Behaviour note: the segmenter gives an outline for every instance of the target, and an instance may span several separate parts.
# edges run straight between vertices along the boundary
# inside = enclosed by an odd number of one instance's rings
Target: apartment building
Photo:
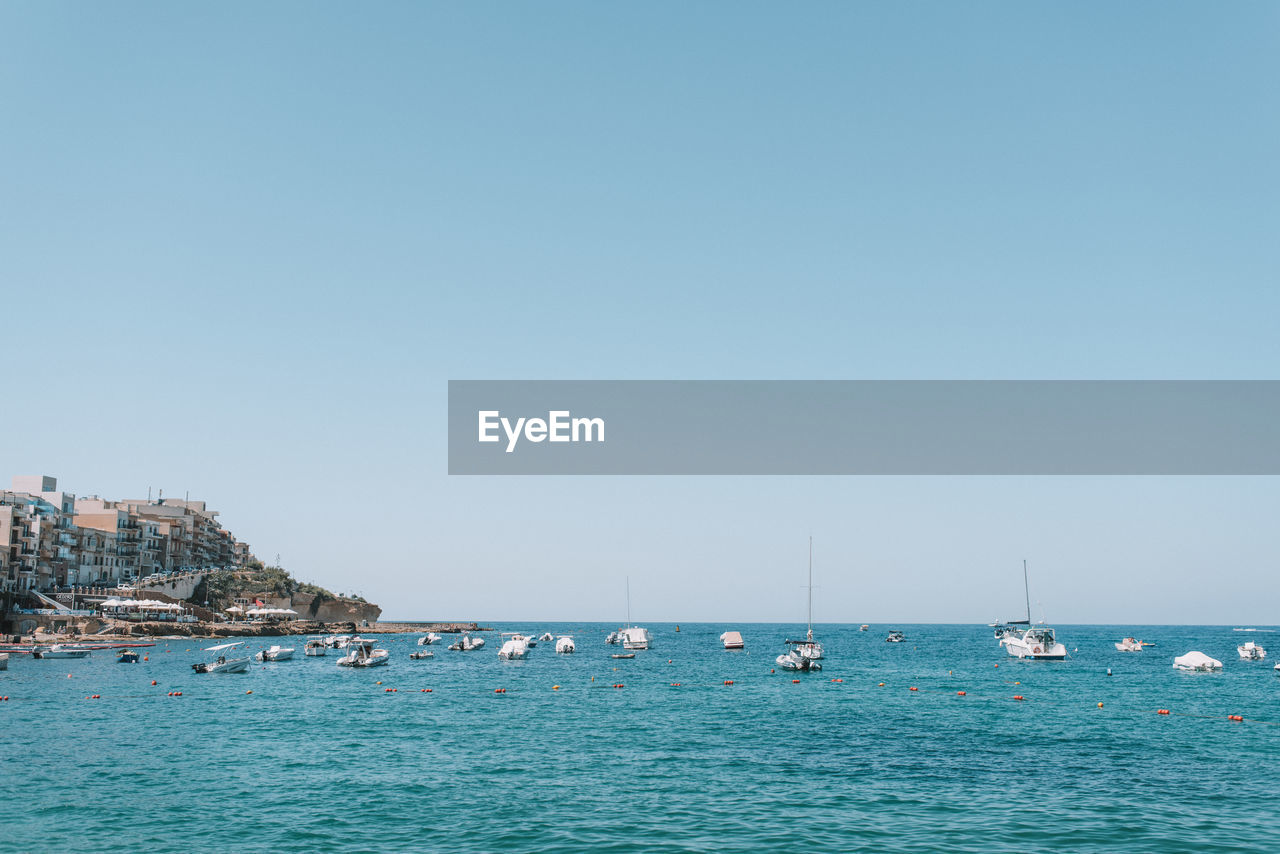
[[[236,540],[217,520],[218,514],[201,501],[167,499],[114,501],[94,496],[82,498],[58,490],[56,478],[45,476],[14,476],[11,491],[0,492],[0,592],[21,593],[30,590],[45,591],[72,586],[94,586],[115,584],[157,573],[240,566],[252,559],[248,546]]]

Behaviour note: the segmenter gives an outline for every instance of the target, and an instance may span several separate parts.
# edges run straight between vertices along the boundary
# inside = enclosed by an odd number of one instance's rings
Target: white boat
[[[230,659],[220,654],[212,662],[200,662],[192,665],[192,669],[198,673],[232,673],[245,672],[252,660],[248,657]],[[244,641],[217,645],[204,649],[208,652],[221,652],[243,646]]]
[[[544,632],[538,639],[539,641],[544,642],[550,642],[555,639],[551,632]]]
[[[620,643],[620,633],[616,631],[608,634],[605,640],[606,644],[613,645]]]
[[[6,671],[8,668],[9,657],[9,653],[0,653],[0,671]]]
[[[567,654],[574,653],[576,648],[572,636],[561,636],[556,640],[555,649],[557,653]]]
[[[419,660],[434,659],[434,652],[430,651],[416,651],[410,653],[409,658],[413,660]]]
[[[1056,641],[1053,629],[1046,626],[1035,626],[1020,634],[1012,634],[1004,640],[1004,647],[1009,655],[1020,659],[1041,660],[1065,660],[1067,653],[1065,645]]]
[[[322,657],[326,655],[328,648],[323,638],[312,638],[307,640],[304,646],[304,655],[308,657]]]
[[[1180,670],[1204,672],[1219,671],[1223,668],[1222,662],[1212,658],[1199,651],[1191,651],[1184,655],[1175,657],[1173,661],[1173,667]]]
[[[650,632],[645,628],[631,625],[629,590],[629,576],[627,582],[627,626],[619,630],[618,638],[624,648],[628,650],[649,650],[652,639]]]
[[[869,630],[869,625],[867,624],[861,624],[859,630],[860,631],[864,632]]]
[[[1249,641],[1237,647],[1238,653],[1241,658],[1246,660],[1259,661],[1265,659],[1266,655],[1266,650],[1261,646],[1252,641]]]
[[[1143,643],[1132,637],[1126,637],[1120,642],[1113,644],[1118,651],[1131,652],[1139,652],[1143,650]]]
[[[267,649],[260,651],[253,657],[260,662],[273,661],[282,661],[291,659],[295,651],[293,647],[285,648],[278,645],[273,645]]]
[[[90,655],[90,651],[85,649],[79,649],[61,644],[54,644],[45,648],[36,647],[32,652],[32,657],[38,659],[81,659]]]
[[[890,630],[886,638],[886,642],[893,643],[901,643],[905,641],[904,633],[899,630]]]
[[[807,648],[812,646],[804,641],[786,641],[792,646],[787,653],[777,656],[775,662],[778,667],[790,671],[815,671],[823,669],[818,661],[807,654]]]
[[[745,648],[745,644],[741,633],[737,631],[725,631],[720,637],[724,649],[729,650],[740,650]]]
[[[435,633],[429,632],[417,640],[417,644],[421,646],[431,645],[437,643],[442,639],[440,635]]]
[[[485,644],[484,638],[472,638],[469,634],[465,633],[461,637],[447,648],[452,651],[473,651],[482,648]]]
[[[529,638],[521,634],[515,633],[503,633],[503,637],[507,638],[503,643],[498,653],[498,659],[503,660],[522,660],[527,658],[529,649]]]
[[[348,641],[346,655],[339,658],[337,662],[338,666],[361,667],[383,666],[389,663],[390,653],[384,649],[375,648],[375,641],[355,637]]]
[[[351,635],[329,635],[324,640],[327,647],[341,649],[346,648],[351,639]]]
[[[782,662],[784,658],[789,659],[796,653],[807,662],[815,662],[824,658],[824,650],[821,644],[814,640],[812,624],[812,536],[809,541],[808,596],[808,625],[805,640],[785,640],[786,644],[792,647],[789,652],[777,657],[776,662],[781,666],[788,669],[820,669],[807,666],[802,668],[790,667]]]

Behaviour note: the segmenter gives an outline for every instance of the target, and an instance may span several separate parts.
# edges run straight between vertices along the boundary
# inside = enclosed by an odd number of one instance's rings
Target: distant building
[[[111,501],[94,496],[83,498],[57,490],[57,478],[41,475],[13,477],[11,491],[0,492],[0,593],[20,594],[30,590],[45,592],[73,586],[110,586],[155,574],[245,566],[253,557],[247,544],[241,543],[217,521],[218,513],[208,509],[205,502],[168,499]]]

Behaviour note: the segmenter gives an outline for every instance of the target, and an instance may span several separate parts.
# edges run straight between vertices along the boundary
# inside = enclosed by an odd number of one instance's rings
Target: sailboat
[[[627,582],[627,626],[619,630],[618,637],[624,648],[628,650],[648,650],[652,639],[650,632],[645,628],[631,625],[631,618],[629,592],[629,576]]]
[[[812,624],[812,536],[809,540],[808,608],[808,629],[804,640],[786,640],[785,642],[790,648],[788,652],[777,657],[776,664],[786,670],[821,670],[821,665],[816,663],[824,657],[824,651],[822,645],[814,640]]]
[[[1024,589],[1027,605],[1027,618],[1024,624],[1029,626],[1024,632],[1012,627],[1000,640],[1000,644],[1004,646],[1009,655],[1023,659],[1042,660],[1066,660],[1066,646],[1056,641],[1054,629],[1041,625],[1031,626],[1030,622],[1029,589],[1026,561],[1024,559]]]

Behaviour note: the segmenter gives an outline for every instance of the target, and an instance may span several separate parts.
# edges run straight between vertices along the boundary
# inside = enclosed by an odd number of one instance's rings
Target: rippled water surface
[[[652,625],[654,649],[617,661],[603,639],[611,624],[522,624],[501,629],[575,634],[579,652],[564,657],[542,642],[524,662],[499,662],[496,633],[481,652],[454,653],[437,644],[435,660],[412,662],[413,636],[379,636],[393,663],[370,671],[338,668],[335,657],[303,658],[300,637],[294,661],[253,665],[247,674],[196,675],[189,666],[211,642],[160,641],[138,665],[121,665],[106,651],[78,661],[14,657],[0,679],[1,804],[0,851],[724,851],[799,850],[1220,851],[1280,849],[1280,682],[1272,668],[1280,634],[1233,632],[1230,627],[1058,627],[1073,658],[1060,664],[1009,660],[984,626],[904,626],[907,643],[886,644],[886,627],[819,626],[828,654],[821,674],[770,673],[790,626]],[[1199,648],[1226,663],[1220,674],[1183,674],[1170,668],[1172,656]],[[1234,648],[1248,638],[1274,648],[1266,663],[1241,662]],[[1158,645],[1141,653],[1117,653],[1111,643],[1132,632]],[[746,652],[720,650],[718,635],[729,627],[744,632]]]

